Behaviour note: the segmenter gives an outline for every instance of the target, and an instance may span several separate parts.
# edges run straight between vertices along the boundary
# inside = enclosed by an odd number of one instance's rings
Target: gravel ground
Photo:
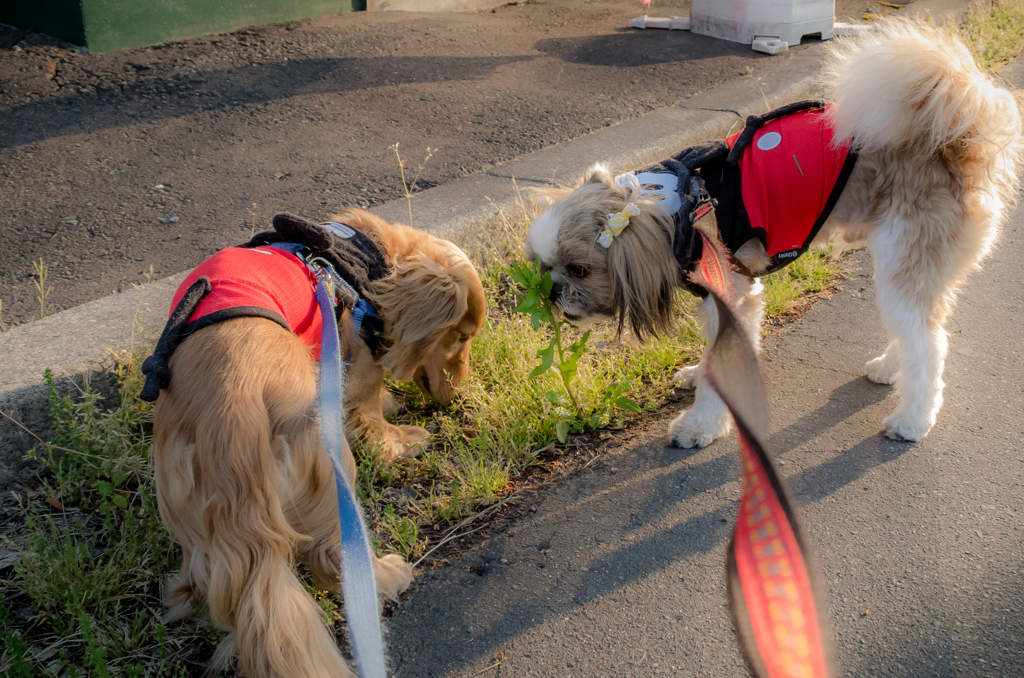
[[[49,308],[54,312],[110,294],[153,276],[162,277],[190,268],[218,249],[246,239],[252,228],[263,229],[275,212],[288,211],[317,217],[348,204],[373,206],[403,195],[392,143],[414,167],[434,148],[418,187],[426,188],[676,102],[735,77],[756,77],[774,61],[743,46],[679,31],[637,31],[625,28],[628,19],[645,11],[665,15],[688,13],[688,0],[664,0],[648,11],[624,0],[548,0],[476,14],[353,13],[259,27],[140,49],[86,55],[46,37],[0,27],[0,231],[0,299],[8,326],[39,317],[32,262],[45,259],[54,285]],[[855,15],[869,6],[844,0],[838,16]]]

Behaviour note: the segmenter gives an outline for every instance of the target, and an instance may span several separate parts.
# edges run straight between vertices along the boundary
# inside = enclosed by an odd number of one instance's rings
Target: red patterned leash
[[[713,204],[698,177],[690,178],[696,205],[690,219],[704,241],[701,259],[690,279],[710,292],[718,309],[719,331],[706,357],[705,378],[729,408],[737,427],[742,459],[743,489],[740,512],[727,555],[727,578],[730,610],[749,671],[759,678],[824,678],[833,675],[829,637],[822,631],[826,618],[810,550],[781,477],[766,451],[767,411],[764,382],[756,350],[733,309],[734,296],[729,274],[731,269],[724,246],[719,239]]]

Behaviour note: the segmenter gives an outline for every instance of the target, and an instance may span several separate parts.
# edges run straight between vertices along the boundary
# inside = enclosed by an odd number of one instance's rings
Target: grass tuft
[[[30,603],[35,643],[64,639],[62,651],[46,668],[74,675],[167,675],[172,666],[162,641],[165,631],[160,620],[162,579],[177,565],[180,555],[158,517],[149,452],[150,404],[136,398],[142,383],[139,353],[118,356],[116,374],[123,396],[113,408],[104,408],[100,396],[85,386],[76,397],[60,394],[49,371],[46,375],[56,433],[52,442],[34,455],[45,469],[40,495],[46,500],[28,505],[22,532],[12,536],[22,551],[12,586],[5,585],[0,595],[14,594]]]
[[[40,319],[50,315],[49,297],[52,291],[52,284],[49,283],[49,268],[42,258],[37,262],[33,262],[34,277],[33,282],[37,291],[37,299],[40,309]]]
[[[959,28],[960,35],[982,69],[989,72],[996,70],[1024,51],[1024,0],[1000,0],[992,2],[990,6],[983,4],[977,4],[969,8]]]

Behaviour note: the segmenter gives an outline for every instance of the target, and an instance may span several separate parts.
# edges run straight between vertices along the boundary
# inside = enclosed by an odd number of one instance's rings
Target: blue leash
[[[367,531],[355,493],[342,470],[343,405],[341,392],[343,372],[338,329],[334,319],[334,300],[327,287],[329,273],[324,269],[316,270],[317,282],[316,293],[323,324],[318,400],[320,419],[319,426],[321,438],[332,460],[336,482],[342,545],[342,587],[346,617],[356,662],[361,678],[386,678],[386,673],[373,558]]]

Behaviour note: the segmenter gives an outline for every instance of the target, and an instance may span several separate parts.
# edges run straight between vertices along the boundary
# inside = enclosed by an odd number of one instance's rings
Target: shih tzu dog
[[[552,299],[568,321],[579,324],[616,318],[639,338],[671,327],[674,290],[686,285],[703,247],[689,218],[702,184],[714,200],[719,237],[732,254],[739,315],[756,343],[764,309],[760,276],[786,265],[813,246],[866,241],[873,257],[879,303],[890,340],[884,354],[866,364],[866,376],[875,383],[895,384],[901,400],[884,424],[889,438],[917,441],[930,432],[941,405],[947,337],[944,327],[959,287],[991,250],[1008,205],[1016,199],[1021,153],[1021,119],[1015,96],[997,86],[978,68],[963,42],[943,30],[908,20],[879,23],[876,30],[855,40],[835,41],[826,75],[834,90],[833,103],[801,102],[747,121],[745,129],[725,140],[695,146],[658,165],[614,177],[600,165],[590,170],[576,189],[543,192],[538,203],[547,206],[533,221],[525,244],[529,257],[539,257],[553,279]],[[670,435],[673,445],[701,448],[730,432],[731,420],[724,404],[702,380],[703,361],[675,375],[685,385],[696,388],[695,405],[672,421]],[[715,305],[707,298],[700,306],[703,336],[709,339],[718,332]]]
[[[337,322],[347,368],[344,389],[347,434],[382,442],[388,460],[418,451],[427,436],[426,430],[387,424],[382,413],[384,373],[414,381],[426,394],[448,403],[467,375],[471,340],[480,332],[486,315],[485,295],[474,266],[457,246],[406,226],[391,224],[361,210],[351,210],[319,225],[286,215],[274,217],[275,230],[260,234],[244,246],[225,249],[199,266],[179,287],[171,317],[153,356],[146,360],[147,383],[142,398],[156,400],[153,449],[158,502],[162,520],[181,545],[184,563],[166,593],[172,619],[192,614],[194,605],[229,634],[217,651],[212,666],[224,666],[236,652],[241,673],[252,678],[287,676],[352,676],[319,608],[292,571],[295,559],[304,561],[322,587],[339,588],[340,532],[333,467],[317,430],[317,359],[323,322]],[[309,261],[328,262],[346,284],[336,283],[337,318],[320,317]],[[413,568],[393,553],[376,560],[378,591],[392,599],[409,585]],[[343,445],[344,473],[354,483],[357,466],[347,443]]]

